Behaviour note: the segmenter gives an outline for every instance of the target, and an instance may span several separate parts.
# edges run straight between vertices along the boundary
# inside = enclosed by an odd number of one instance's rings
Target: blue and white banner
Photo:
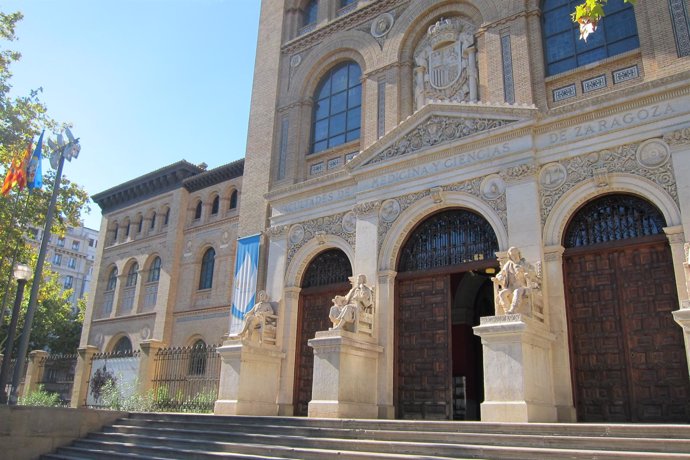
[[[252,308],[255,302],[256,289],[257,285],[260,241],[260,234],[259,234],[238,239],[235,271],[234,280],[234,286],[229,333],[231,335],[239,332],[242,329],[244,314]]]

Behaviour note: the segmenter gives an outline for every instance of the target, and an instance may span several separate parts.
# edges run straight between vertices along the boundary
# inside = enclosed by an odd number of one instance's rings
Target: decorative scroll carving
[[[421,150],[429,147],[448,143],[482,132],[502,127],[514,122],[516,120],[482,118],[450,117],[433,116],[369,160],[366,164],[374,164]]]
[[[588,180],[594,180],[598,186],[608,186],[608,176],[615,173],[626,173],[642,177],[660,186],[678,203],[678,194],[670,161],[655,161],[645,160],[652,167],[647,167],[637,159],[640,143],[635,143],[581,155],[560,161],[567,173],[567,178],[561,186],[551,189],[540,187],[541,211],[542,224],[544,223],[558,200],[567,192],[578,184]],[[664,138],[667,142],[672,144],[674,139],[682,140],[683,136],[680,129]],[[686,135],[690,138],[690,129]]]
[[[381,205],[381,201],[371,201],[369,202],[361,203],[354,206],[353,211],[357,217],[362,217],[373,213],[377,211]]]
[[[690,128],[685,128],[678,130],[665,134],[662,139],[669,145],[677,145],[690,143]]]
[[[442,187],[434,187],[429,190],[431,196],[435,204],[442,203],[444,200],[443,191]]]
[[[462,192],[479,198],[490,206],[497,214],[500,218],[505,228],[507,228],[507,209],[505,193],[504,194],[505,187],[501,178],[496,175],[491,175],[484,178],[477,178],[440,187],[441,191],[445,193],[450,192]],[[431,190],[426,190],[397,197],[395,200],[399,208],[393,219],[389,220],[381,216],[378,229],[378,244],[380,249],[385,236],[388,232],[399,215],[399,214],[419,200],[431,195]],[[496,190],[492,189],[492,193],[487,196],[482,192],[484,184],[494,182],[496,186]]]
[[[534,176],[537,172],[537,168],[535,164],[531,163],[523,163],[516,166],[510,167],[500,172],[501,178],[506,182],[517,182],[523,180],[528,177]]]
[[[347,213],[341,213],[333,215],[314,219],[296,224],[291,227],[288,240],[289,244],[287,260],[287,264],[289,265],[296,252],[303,246],[313,238],[319,238],[320,245],[324,243],[327,235],[333,235],[341,237],[350,244],[353,249],[355,246],[355,233],[346,231],[343,227],[343,219]],[[346,228],[349,224],[345,223]]]
[[[287,234],[289,227],[286,225],[279,225],[277,226],[268,227],[267,232],[271,237],[279,237]]]
[[[496,299],[496,315],[511,315],[517,313],[525,314],[543,320],[542,282],[541,263],[538,263],[534,266],[528,263],[521,255],[519,249],[512,247],[507,251],[507,259],[503,264],[501,270],[496,276],[491,278],[495,285]]]
[[[369,335],[373,335],[374,294],[373,288],[366,284],[367,280],[365,275],[359,274],[355,282],[355,277],[349,277],[352,287],[346,296],[336,296],[333,300],[333,305],[330,310],[329,317],[333,325],[329,330],[343,330],[356,333],[363,333]]]

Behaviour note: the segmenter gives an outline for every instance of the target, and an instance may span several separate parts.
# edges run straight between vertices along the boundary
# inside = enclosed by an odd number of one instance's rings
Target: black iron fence
[[[43,389],[48,392],[57,393],[60,397],[61,402],[66,405],[70,404],[77,360],[77,354],[52,354],[40,359],[37,364],[42,369],[41,373],[42,377],[38,383],[43,386]]]
[[[5,389],[6,391],[6,395],[10,394],[12,387],[11,382],[13,377],[17,359],[11,359],[10,364],[7,375],[8,375],[8,381]],[[23,368],[21,374],[19,385],[19,389],[18,394],[21,395],[23,386],[24,385],[29,363],[29,359],[25,359]],[[2,363],[2,358],[0,358],[0,366]]]
[[[122,351],[94,354],[91,360],[89,386],[86,399],[86,405],[90,407],[99,407],[110,406],[102,399],[103,393],[110,381],[116,387],[120,398],[126,398],[137,392],[137,382],[141,351],[128,351]]]
[[[155,372],[153,380],[154,397],[160,410],[167,411],[192,412],[209,412],[213,410],[214,403],[217,398],[220,377],[221,359],[214,345],[202,346],[167,348],[160,349],[155,356]]]

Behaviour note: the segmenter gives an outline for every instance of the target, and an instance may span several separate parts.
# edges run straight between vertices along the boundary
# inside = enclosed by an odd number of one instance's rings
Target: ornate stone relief
[[[383,37],[389,32],[392,27],[394,23],[394,19],[392,14],[387,12],[380,15],[371,22],[370,32],[372,36],[378,39]]]
[[[492,174],[494,175],[486,176],[482,181],[480,187],[480,192],[482,197],[487,200],[495,200],[505,193],[505,183],[498,174]]]
[[[430,189],[430,194],[435,204],[442,203],[444,200],[443,190],[442,187],[434,187]]]
[[[346,213],[343,217],[342,224],[343,231],[347,233],[354,233],[356,230],[356,224],[357,218],[354,212],[352,211]]]
[[[397,218],[403,211],[421,199],[430,196],[433,198],[433,193],[462,192],[479,198],[492,208],[500,218],[505,228],[507,228],[507,209],[505,195],[504,191],[505,187],[501,178],[494,174],[482,178],[478,178],[434,188],[401,196],[391,200],[386,200],[382,207],[382,211],[387,202],[397,202],[396,213],[387,214],[391,220],[385,219],[382,212],[378,228],[378,249],[380,251],[383,240]],[[496,183],[496,189],[492,191],[491,198],[482,193],[482,184],[491,183]]]
[[[340,213],[333,215],[314,219],[296,224],[292,226],[288,235],[288,248],[287,265],[289,265],[296,252],[308,242],[316,238],[320,245],[325,243],[327,235],[333,235],[341,237],[353,248],[355,247],[355,231],[349,232],[343,228],[349,224],[342,222],[347,213]]]
[[[543,166],[540,172],[539,181],[542,187],[548,190],[553,190],[558,188],[564,184],[567,178],[567,172],[564,166],[560,163],[554,162]]]
[[[510,167],[500,172],[500,175],[503,180],[508,183],[518,182],[530,177],[536,175],[537,171],[537,166],[533,163],[523,163],[516,166]]]
[[[663,137],[663,141],[670,145],[678,145],[690,143],[690,128],[686,128],[667,133]]]
[[[396,199],[390,199],[383,202],[380,211],[380,218],[385,222],[393,222],[397,218],[400,213],[401,209],[400,204]]]
[[[598,187],[607,187],[609,183],[609,176],[614,173],[626,173],[643,177],[660,186],[678,203],[678,195],[671,164],[668,160],[668,147],[661,140],[655,139],[654,142],[646,141],[642,143],[629,144],[610,149],[590,153],[567,159],[559,162],[566,172],[566,177],[560,186],[551,188],[545,187],[544,183],[540,180],[541,217],[543,225],[555,204],[564,194],[575,186],[587,180],[593,180]],[[674,139],[682,139],[682,134],[678,134]],[[552,167],[553,163],[543,168]]]
[[[284,235],[288,233],[289,227],[286,225],[280,225],[276,226],[268,227],[267,232],[270,237],[279,237]]]
[[[415,67],[414,71],[415,109],[418,110],[430,101],[439,100],[454,102],[477,101],[477,76],[476,49],[474,45],[474,26],[456,17],[452,18],[442,18],[430,27],[425,36],[416,47],[414,54]]]
[[[372,201],[368,202],[362,203],[355,205],[356,206],[352,209],[356,216],[361,217],[373,213],[377,211],[381,205],[381,201]]]
[[[369,160],[365,164],[374,164],[421,150],[433,146],[446,144],[480,132],[502,127],[514,122],[515,120],[457,117],[433,116]]]

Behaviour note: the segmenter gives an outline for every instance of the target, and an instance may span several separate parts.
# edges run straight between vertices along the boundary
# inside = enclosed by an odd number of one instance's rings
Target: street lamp
[[[34,280],[32,286],[26,315],[17,355],[17,363],[23,362],[27,355],[32,324],[37,305],[37,300],[48,243],[50,239],[52,222],[61,181],[64,159],[70,160],[78,157],[81,147],[79,143],[79,138],[74,138],[70,130],[66,127],[65,132],[68,139],[66,143],[61,133],[57,137],[57,144],[49,138],[47,142],[51,152],[50,163],[56,170],[55,181],[51,198],[46,215],[46,222],[36,264]],[[17,404],[17,394],[23,366],[16,365],[13,374],[11,392],[9,396],[9,404],[13,405]]]
[[[27,282],[31,275],[31,268],[23,264],[16,264],[14,271],[14,277],[17,281],[17,291],[12,313],[11,319],[6,340],[2,366],[0,370],[0,403],[7,404],[7,394],[6,389],[7,381],[11,359],[12,350],[15,338],[17,324],[20,312],[20,308],[23,297],[24,289]],[[23,367],[23,361],[21,364],[18,358],[14,367]]]

